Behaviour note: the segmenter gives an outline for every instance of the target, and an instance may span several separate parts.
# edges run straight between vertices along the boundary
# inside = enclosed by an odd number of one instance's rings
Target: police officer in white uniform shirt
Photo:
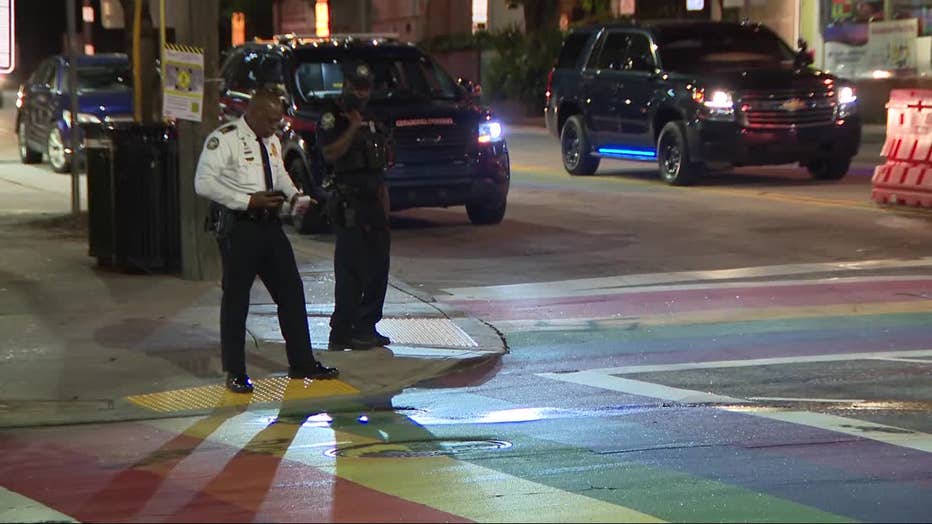
[[[314,358],[311,348],[303,283],[298,272],[291,245],[282,229],[279,214],[286,199],[294,206],[310,205],[311,200],[297,190],[284,167],[279,139],[273,134],[282,122],[282,98],[274,89],[262,88],[253,95],[244,117],[219,128],[208,136],[196,169],[195,188],[197,194],[212,201],[212,228],[217,235],[222,259],[221,348],[223,369],[227,373],[226,387],[236,393],[251,393],[254,387],[245,370],[245,336],[251,286],[258,274],[278,307],[279,325],[285,340],[289,366],[288,377],[295,379],[326,379],[338,377],[338,370],[323,365]]]

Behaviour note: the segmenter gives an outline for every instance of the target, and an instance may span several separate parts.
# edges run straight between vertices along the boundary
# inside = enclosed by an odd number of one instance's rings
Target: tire
[[[487,203],[475,204],[467,204],[466,207],[468,217],[473,225],[492,225],[502,223],[506,210],[507,202],[504,198],[500,202],[492,204]]]
[[[852,157],[829,157],[818,159],[805,165],[813,179],[820,180],[840,180],[846,175],[850,167],[852,161]]]
[[[41,152],[35,151],[29,147],[26,132],[26,123],[21,121],[18,125],[18,146],[20,159],[23,164],[35,164],[41,162],[42,158]]]
[[[582,115],[573,115],[567,119],[563,126],[560,139],[561,143],[561,150],[564,168],[571,175],[591,175],[595,173],[600,163],[600,158],[590,155],[591,143],[586,132]]]
[[[658,165],[661,179],[669,185],[678,186],[683,186],[691,184],[703,173],[703,165],[690,161],[689,152],[684,123],[677,121],[667,123],[661,130],[657,143],[657,151]]]
[[[70,160],[65,150],[65,145],[59,129],[57,127],[53,127],[49,134],[47,142],[48,150],[49,163],[54,171],[58,173],[65,173],[70,171]]]
[[[311,207],[307,213],[302,215],[294,215],[292,225],[301,234],[316,233],[325,233],[329,231],[329,222],[326,215],[325,194],[313,182],[303,160],[296,157],[288,163],[288,172],[296,186],[306,194],[318,201],[317,205]]]

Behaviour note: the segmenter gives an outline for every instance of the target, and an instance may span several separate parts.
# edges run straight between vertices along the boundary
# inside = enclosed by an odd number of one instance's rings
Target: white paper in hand
[[[310,207],[313,200],[309,197],[311,196],[303,195],[298,197],[292,210],[292,215],[301,215],[305,214]]]

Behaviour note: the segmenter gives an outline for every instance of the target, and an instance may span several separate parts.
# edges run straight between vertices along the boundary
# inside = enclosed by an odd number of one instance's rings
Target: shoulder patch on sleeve
[[[322,115],[321,120],[321,128],[328,130],[334,127],[335,119],[335,115],[331,112],[327,112]]]
[[[214,136],[209,139],[205,147],[209,150],[216,150],[219,145],[219,140],[218,138]]]
[[[227,125],[220,127],[219,130],[222,133],[228,133],[236,129],[236,125],[234,124],[227,124]]]

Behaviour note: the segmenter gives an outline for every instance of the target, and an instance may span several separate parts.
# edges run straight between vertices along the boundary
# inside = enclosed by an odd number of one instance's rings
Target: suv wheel
[[[507,202],[504,198],[499,202],[495,203],[467,204],[466,206],[467,214],[472,224],[477,225],[487,225],[498,224],[502,222],[506,211]]]
[[[657,146],[657,156],[661,178],[668,184],[678,186],[691,184],[702,172],[702,166],[690,161],[685,126],[682,122],[674,121],[666,124],[659,135]]]
[[[812,177],[817,180],[838,180],[844,177],[849,170],[852,159],[851,157],[828,157],[815,160],[806,164],[806,167]]]
[[[565,121],[561,134],[561,148],[564,168],[570,175],[592,175],[597,169],[600,162],[599,158],[590,155],[591,145],[585,130],[585,126],[581,115],[573,115]]]
[[[23,164],[33,164],[41,162],[42,158],[42,153],[33,150],[28,146],[26,124],[25,122],[20,122],[18,126],[18,142],[20,158]]]
[[[48,151],[49,162],[54,171],[58,173],[64,173],[69,171],[70,167],[70,160],[68,155],[65,150],[66,148],[60,131],[57,127],[53,127],[49,134],[47,145]]]
[[[293,215],[293,225],[298,232],[303,233],[323,233],[328,231],[328,222],[326,214],[326,205],[320,194],[316,191],[304,162],[299,158],[294,158],[289,164],[288,172],[296,186],[304,191],[304,193],[318,200],[318,204],[311,207],[304,215]]]

